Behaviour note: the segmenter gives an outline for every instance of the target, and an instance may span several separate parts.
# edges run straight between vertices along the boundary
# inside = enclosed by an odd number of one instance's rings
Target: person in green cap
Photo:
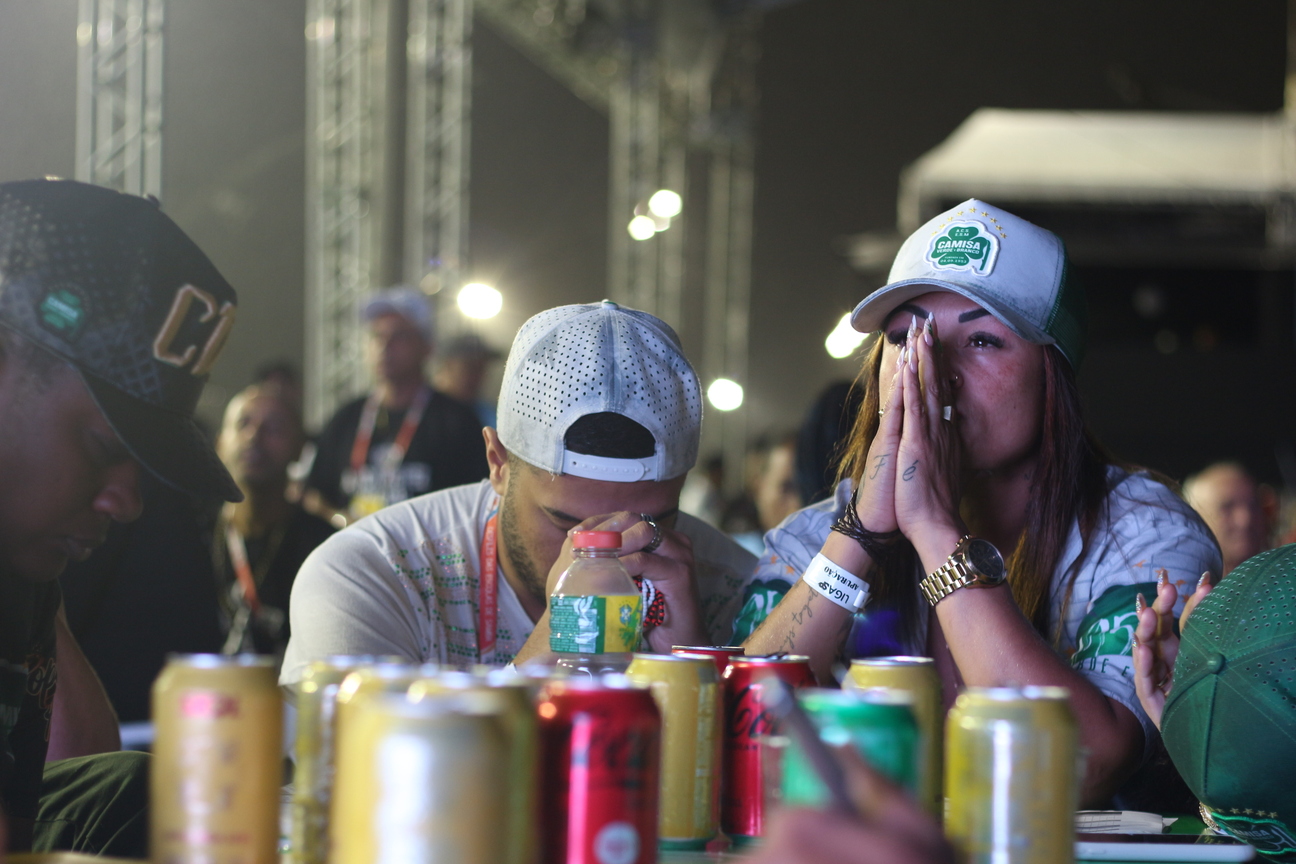
[[[1296,861],[1296,547],[1296,543],[1261,553],[1242,563],[1213,588],[1204,576],[1185,604],[1176,636],[1174,611],[1179,592],[1169,581],[1159,585],[1154,602],[1138,604],[1137,646],[1134,653],[1136,690],[1150,718],[1159,725],[1167,751],[1186,784],[1200,802],[1202,818],[1212,827],[1248,843],[1273,860]]]

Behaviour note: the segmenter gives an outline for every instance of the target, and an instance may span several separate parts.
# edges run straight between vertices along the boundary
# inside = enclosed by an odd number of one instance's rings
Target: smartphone
[[[1193,834],[1094,834],[1078,833],[1076,837],[1076,858],[1081,861],[1170,862],[1240,862],[1253,860],[1256,853],[1254,847],[1230,837],[1209,833]]]

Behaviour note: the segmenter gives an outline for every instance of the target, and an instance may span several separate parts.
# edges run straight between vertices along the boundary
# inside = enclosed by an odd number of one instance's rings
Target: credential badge
[[[987,275],[992,272],[999,249],[999,239],[981,223],[968,221],[958,221],[945,224],[933,239],[926,256],[928,261],[937,269],[953,269],[970,271],[980,275]]]

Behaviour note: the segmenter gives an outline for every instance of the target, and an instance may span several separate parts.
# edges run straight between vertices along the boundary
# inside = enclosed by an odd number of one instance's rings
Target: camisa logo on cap
[[[969,221],[950,222],[938,230],[927,251],[926,259],[934,268],[969,271],[981,275],[988,275],[992,272],[999,249],[999,240],[980,223]]]

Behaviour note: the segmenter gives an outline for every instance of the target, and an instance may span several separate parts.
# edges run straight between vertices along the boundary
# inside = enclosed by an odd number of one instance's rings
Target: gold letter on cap
[[[187,283],[177,290],[171,309],[154,342],[154,355],[157,360],[179,368],[189,365],[198,354],[196,365],[190,370],[194,375],[204,375],[210,370],[226,340],[233,325],[236,308],[233,303],[227,303],[218,310],[216,301],[210,294]],[[206,323],[219,314],[220,318],[199,354],[198,344],[189,344],[180,352],[173,345],[194,301],[200,301],[205,307],[199,318],[199,323]]]

